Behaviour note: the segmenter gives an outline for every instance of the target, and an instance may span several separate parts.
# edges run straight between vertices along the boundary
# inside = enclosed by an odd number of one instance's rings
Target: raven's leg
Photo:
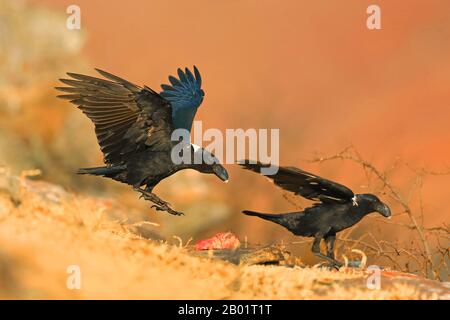
[[[334,266],[341,267],[342,265],[343,264],[333,258],[330,257],[322,254],[320,250],[320,243],[323,237],[323,235],[321,234],[316,234],[314,238],[313,244],[312,247],[312,252],[317,256],[330,262],[332,266]]]
[[[327,252],[327,256],[332,259],[335,259],[334,251],[334,247],[336,238],[336,235],[334,234],[332,235],[327,235],[324,239],[326,244]]]
[[[153,187],[149,187],[147,186],[145,190],[142,189],[138,187],[134,187],[134,190],[140,192],[141,194],[140,198],[141,197],[147,200],[152,202],[156,205],[151,206],[153,207],[158,211],[165,211],[173,215],[185,215],[181,212],[176,211],[171,208],[169,203],[163,200],[153,193],[152,192]]]

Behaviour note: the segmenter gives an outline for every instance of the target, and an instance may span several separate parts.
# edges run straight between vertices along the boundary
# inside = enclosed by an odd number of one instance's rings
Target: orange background
[[[331,155],[353,143],[361,154],[382,169],[387,168],[399,157],[414,167],[426,167],[431,170],[446,171],[450,157],[450,89],[450,1],[375,1],[381,7],[382,30],[367,30],[366,25],[366,9],[373,1],[354,0],[342,1],[253,0],[105,1],[77,0],[76,4],[81,7],[82,29],[88,36],[83,53],[93,67],[99,67],[139,84],[145,84],[157,90],[178,67],[197,65],[202,73],[206,97],[195,119],[203,121],[203,128],[280,128],[280,164],[298,166],[350,186],[356,192],[363,192],[364,172],[352,163],[338,161],[317,166],[304,162],[316,154]],[[277,212],[292,207],[274,187],[258,176],[228,165],[231,175],[230,183],[225,186],[208,177],[211,190],[220,194],[233,207],[233,216],[226,224],[216,226],[204,234],[229,228],[241,235],[250,234],[255,241],[291,239],[285,231],[267,223],[239,215],[241,208]],[[423,191],[426,225],[448,222],[450,176],[433,176],[426,179]],[[74,1],[40,0],[31,2],[64,11]],[[406,174],[395,177],[395,183],[406,193],[415,178]],[[177,177],[173,177],[161,184],[162,189]],[[95,163],[101,164],[101,156],[97,153]],[[171,194],[165,197],[176,206]],[[85,133],[94,136],[94,131]]]

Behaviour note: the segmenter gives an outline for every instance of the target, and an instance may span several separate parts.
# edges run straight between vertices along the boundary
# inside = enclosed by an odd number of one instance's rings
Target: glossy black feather
[[[147,147],[156,149],[154,151],[170,150],[172,146],[170,136],[173,129],[171,118],[171,105],[150,88],[142,88],[126,80],[102,70],[95,69],[108,80],[75,73],[66,73],[73,79],[61,79],[61,81],[71,87],[57,87],[58,90],[69,93],[58,97],[69,100],[80,108],[95,124],[98,141],[105,157],[105,163],[111,165],[120,165],[125,163],[127,159],[132,153]],[[158,131],[158,143],[155,143],[151,133]],[[108,132],[108,144],[104,145],[105,141],[104,136]],[[123,145],[127,146],[124,152]]]
[[[279,167],[277,173],[273,175],[268,175],[267,178],[271,179],[274,183],[283,189],[294,193],[310,200],[325,202],[345,203],[351,201],[354,195],[353,191],[345,186],[340,184],[294,167]],[[270,165],[260,163],[252,164],[247,160],[240,165],[245,169],[260,173],[262,168],[267,167]]]

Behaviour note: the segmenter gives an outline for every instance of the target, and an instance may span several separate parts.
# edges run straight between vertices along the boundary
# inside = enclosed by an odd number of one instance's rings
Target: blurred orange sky
[[[450,91],[448,85],[450,78],[450,24],[450,1],[376,1],[382,11],[382,30],[368,30],[365,25],[367,15],[365,10],[373,1],[346,1],[344,5],[335,1],[249,1],[245,0],[225,1],[88,1],[78,0],[82,15],[82,26],[88,33],[86,52],[94,65],[155,88],[180,66],[197,65],[201,70],[207,95],[197,117],[211,127],[270,127],[281,128],[284,136],[298,139],[297,156],[313,151],[337,149],[353,141],[362,151],[383,157],[402,156],[436,167],[448,164],[450,131],[446,124],[450,114]],[[37,2],[64,9],[74,1],[46,0]],[[292,161],[296,158],[286,154],[282,157]]]
[[[206,97],[195,118],[204,121],[203,128],[280,128],[280,163],[304,167],[351,185],[356,178],[349,174],[351,166],[339,167],[340,163],[335,163],[326,171],[301,161],[312,157],[314,153],[333,154],[353,143],[363,156],[382,168],[399,157],[416,167],[425,166],[431,170],[444,171],[450,163],[450,89],[450,1],[443,0],[419,1],[375,1],[353,0],[342,1],[254,0],[102,1],[76,0],[81,9],[81,26],[88,36],[85,53],[94,67],[102,68],[139,84],[145,84],[155,89],[181,66],[197,65],[203,76]],[[436,215],[449,217],[447,199],[450,183],[450,177],[433,177],[424,192]],[[382,30],[368,30],[366,26],[366,7],[375,3],[381,7]],[[35,0],[34,2],[64,11],[73,0]]]

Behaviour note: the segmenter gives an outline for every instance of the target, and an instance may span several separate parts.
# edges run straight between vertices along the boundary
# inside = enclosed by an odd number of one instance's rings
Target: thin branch
[[[383,221],[384,222],[406,227],[417,232],[425,254],[420,253],[425,259],[425,266],[423,267],[426,275],[431,275],[431,278],[435,277],[436,272],[436,268],[425,232],[429,232],[433,231],[438,232],[449,233],[448,226],[425,228],[423,225],[424,209],[422,195],[423,176],[428,175],[450,175],[450,170],[441,172],[430,171],[423,168],[416,169],[399,159],[395,160],[394,164],[383,172],[376,168],[373,164],[362,157],[352,144],[336,154],[326,157],[317,157],[307,162],[320,163],[337,159],[344,160],[348,160],[359,164],[362,168],[370,187],[372,174],[382,183],[380,192],[388,191],[388,195],[403,208],[402,213],[406,213],[412,224],[395,223]],[[400,164],[403,164],[416,174],[416,179],[414,184],[410,189],[405,199],[387,178]],[[413,196],[413,191],[419,189],[419,215],[421,223],[419,223],[409,204]],[[404,249],[397,249],[396,254],[404,253],[408,255],[420,265],[421,264],[416,255]],[[386,254],[386,252],[381,250],[379,246],[376,252]],[[346,241],[350,241],[347,237],[349,233],[340,240]]]

